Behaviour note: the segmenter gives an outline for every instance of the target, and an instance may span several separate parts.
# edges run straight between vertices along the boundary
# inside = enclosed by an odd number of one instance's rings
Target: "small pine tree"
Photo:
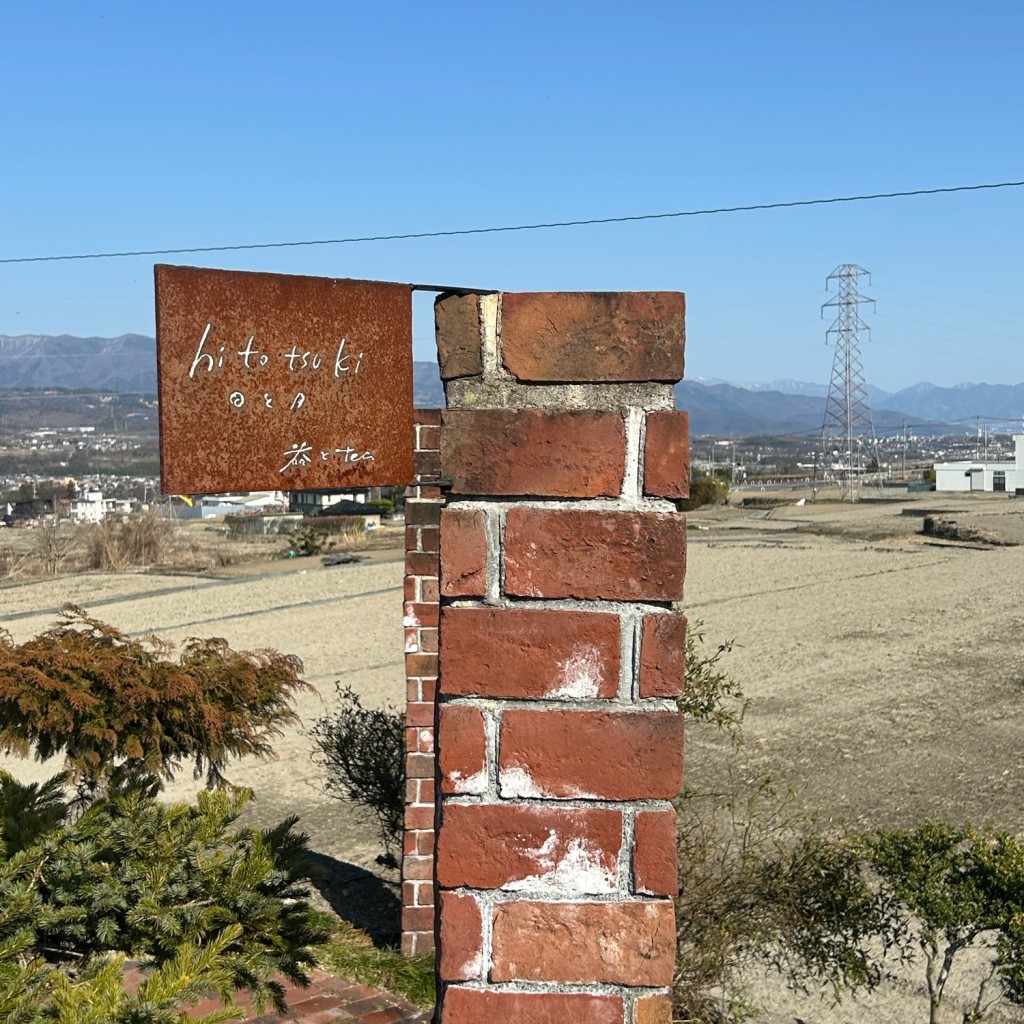
[[[20,1014],[18,991],[29,988],[64,1014],[51,1019],[78,1022],[62,1008],[61,993],[76,992],[79,981],[96,982],[95,998],[109,1010],[111,986],[104,964],[111,953],[125,953],[153,967],[153,988],[180,999],[176,983],[190,977],[189,963],[205,965],[202,989],[218,990],[229,1004],[234,990],[249,989],[256,1004],[284,1010],[283,990],[275,975],[303,985],[314,959],[313,947],[327,938],[322,916],[308,905],[304,879],[307,836],[295,832],[292,818],[269,830],[233,827],[251,794],[202,793],[195,804],[165,805],[158,800],[159,780],[152,776],[116,786],[106,797],[95,801],[77,820],[55,822],[39,814],[35,836],[24,835],[24,848],[0,861],[0,1005]],[[32,804],[32,794],[11,779],[0,781],[0,808]]]

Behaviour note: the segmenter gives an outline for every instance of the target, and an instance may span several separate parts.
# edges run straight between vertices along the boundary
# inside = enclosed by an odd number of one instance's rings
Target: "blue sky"
[[[7,3],[0,14],[0,128],[0,258],[341,237],[635,214],[1023,179],[1024,7],[1018,0],[862,2],[851,7],[803,1],[417,3],[275,2],[54,3]],[[855,262],[872,271],[873,337],[864,354],[868,381],[892,390],[926,378],[940,384],[1024,381],[1024,314],[1018,301],[1024,189],[511,234],[173,257],[167,263],[522,290],[678,289],[688,293],[688,375],[764,382],[781,377],[827,382],[832,358],[819,312],[826,277],[838,263]],[[153,332],[152,257],[0,266],[0,333],[110,335]],[[417,304],[416,355],[433,358],[429,305]]]

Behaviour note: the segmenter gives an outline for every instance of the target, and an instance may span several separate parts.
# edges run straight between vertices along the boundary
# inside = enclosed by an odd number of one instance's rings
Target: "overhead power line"
[[[325,239],[107,252],[0,258],[0,264],[12,264],[150,256],[157,256],[351,244],[374,242],[425,239],[542,230],[726,214],[813,206],[1019,187],[1024,186],[1024,181],[1001,182],[845,196],[656,213],[525,224]]]

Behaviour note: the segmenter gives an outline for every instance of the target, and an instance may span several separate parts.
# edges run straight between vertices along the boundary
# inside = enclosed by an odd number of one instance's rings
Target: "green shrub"
[[[849,843],[817,834],[812,824],[791,814],[774,778],[745,763],[741,725],[749,703],[740,686],[722,669],[721,661],[733,646],[729,641],[706,650],[703,624],[697,619],[687,631],[686,690],[678,702],[696,739],[709,730],[713,744],[723,733],[728,741],[722,770],[713,790],[701,791],[688,782],[677,804],[680,893],[676,901],[678,942],[673,994],[677,1018],[707,1024],[726,1024],[758,1014],[745,996],[742,971],[755,962],[779,971],[791,987],[806,992],[816,989],[838,999],[846,989],[873,988],[885,974],[879,953],[899,943],[900,927],[892,899],[869,886],[861,870],[861,858]]]
[[[725,504],[728,498],[729,484],[727,478],[717,475],[704,475],[696,478],[691,482],[689,498],[679,501],[679,508],[683,511],[690,511],[704,506]]]
[[[317,750],[314,757],[324,773],[326,791],[339,798],[353,801],[373,813],[385,852],[377,861],[397,866],[396,851],[401,850],[404,816],[405,786],[405,722],[403,714],[391,706],[374,709],[364,708],[359,697],[352,688],[335,683],[339,705],[338,709],[317,720],[310,732]]]
[[[962,1015],[963,1022],[979,1022],[994,1005],[1002,1000],[1024,1006],[1024,842],[1015,835],[995,831],[979,832],[969,824],[955,826],[941,822],[927,822],[913,830],[882,830],[861,839],[861,850],[880,880],[881,890],[894,900],[906,938],[922,955],[931,1024],[938,1024],[952,968],[960,961],[981,952],[984,969],[968,990],[974,1002]]]
[[[322,967],[358,984],[384,989],[404,996],[418,1006],[429,1007],[435,1003],[435,959],[433,954],[403,955],[397,948],[375,948],[369,937],[344,921],[339,920],[334,923],[331,936],[317,951]]]
[[[388,520],[393,516],[394,510],[394,502],[386,498],[368,500],[366,503],[367,507],[376,509],[380,512],[382,520]]]

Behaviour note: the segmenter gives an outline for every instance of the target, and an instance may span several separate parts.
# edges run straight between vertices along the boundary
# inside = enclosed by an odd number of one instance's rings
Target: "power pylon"
[[[836,308],[836,316],[826,333],[826,342],[834,336],[835,349],[832,372],[822,427],[822,448],[826,473],[831,469],[842,488],[843,496],[855,501],[859,484],[866,470],[863,456],[866,446],[873,454],[877,470],[877,449],[860,347],[860,335],[870,336],[870,329],[860,316],[859,306],[875,301],[859,292],[858,279],[867,276],[870,283],[870,272],[855,264],[841,264],[826,278],[826,288],[830,289],[833,281],[838,283],[837,295],[821,306],[823,318],[827,309]]]

